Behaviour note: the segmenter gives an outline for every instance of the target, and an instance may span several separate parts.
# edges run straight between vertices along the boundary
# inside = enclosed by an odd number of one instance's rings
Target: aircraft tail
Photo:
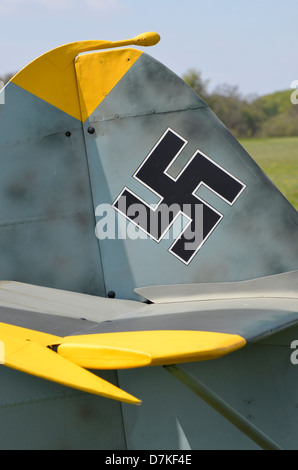
[[[1,177],[0,194],[0,245],[1,255],[0,278],[101,295],[115,295],[119,298],[138,299],[135,288],[163,284],[182,284],[238,281],[296,270],[298,262],[297,234],[298,216],[295,210],[199,96],[168,68],[138,49],[124,48],[79,55],[80,52],[132,44],[128,42],[86,41],[55,49],[37,59],[16,75],[5,89],[5,105],[0,106]],[[154,35],[146,43],[151,44],[157,41]]]

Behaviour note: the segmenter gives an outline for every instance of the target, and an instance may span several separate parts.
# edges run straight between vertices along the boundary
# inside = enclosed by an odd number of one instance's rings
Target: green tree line
[[[291,101],[292,90],[277,91],[277,92],[259,97],[255,96],[242,96],[237,86],[225,85],[221,85],[215,88],[213,92],[209,93],[208,90],[209,81],[202,79],[201,73],[195,69],[189,69],[182,77],[185,82],[205,101],[219,118],[226,126],[237,138],[258,137],[271,137],[298,136],[298,105],[294,105]]]

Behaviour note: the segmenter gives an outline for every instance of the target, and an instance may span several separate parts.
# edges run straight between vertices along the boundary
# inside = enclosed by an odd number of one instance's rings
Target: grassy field
[[[284,137],[282,138],[243,139],[239,140],[241,144],[273,182],[298,211],[298,137]]]

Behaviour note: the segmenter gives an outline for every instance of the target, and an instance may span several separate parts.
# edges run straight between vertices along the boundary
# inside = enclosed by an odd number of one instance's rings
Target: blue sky
[[[19,70],[32,60],[46,51],[65,43],[84,39],[118,40],[132,37],[145,31],[157,31],[161,37],[161,43],[145,51],[166,65],[180,76],[192,67],[200,71],[204,79],[210,79],[209,92],[221,84],[237,85],[242,94],[264,94],[279,90],[289,89],[292,81],[298,79],[297,51],[298,39],[298,0],[146,0],[0,0],[1,25],[0,30],[1,49],[0,56],[0,75]]]

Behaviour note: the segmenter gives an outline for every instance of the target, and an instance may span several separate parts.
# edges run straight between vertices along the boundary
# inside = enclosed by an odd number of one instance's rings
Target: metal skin
[[[43,55],[16,75],[5,87],[5,104],[0,106],[0,280],[0,359],[7,367],[0,367],[0,449],[181,449],[216,449],[297,448],[297,372],[291,360],[291,344],[298,337],[297,278],[298,255],[297,242],[298,215],[295,210],[201,99],[178,77],[163,65],[139,50],[125,48],[79,55],[84,52],[130,45],[153,45],[160,39],[155,33],[148,33],[127,41],[86,41],[63,46]],[[203,222],[210,225],[192,255],[187,257],[180,242],[178,256],[176,224],[182,220],[191,223],[193,212],[176,217],[159,239],[155,239],[147,226],[147,236],[141,236],[134,220],[117,205],[125,191],[141,202],[149,214],[149,205],[157,210],[162,200],[197,202],[203,207]],[[114,217],[116,234],[119,226],[135,237],[100,237],[97,230],[104,221],[103,203]],[[180,370],[170,364],[185,362],[181,383],[167,371]],[[211,405],[224,411],[222,417],[188,389],[189,385]]]

